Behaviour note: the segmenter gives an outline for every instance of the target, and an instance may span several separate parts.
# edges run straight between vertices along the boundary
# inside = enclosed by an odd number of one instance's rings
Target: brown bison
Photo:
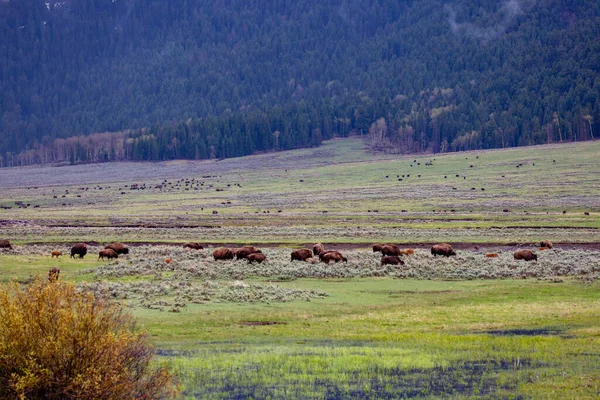
[[[382,248],[385,245],[381,243],[375,243],[377,244],[373,244],[372,248],[374,253],[377,252],[381,252]]]
[[[302,249],[298,249],[291,252],[291,261],[297,260],[300,261],[306,261],[313,256],[313,254],[311,250],[306,248],[300,248]]]
[[[249,254],[246,258],[249,263],[254,262],[261,263],[265,261],[266,261],[266,257],[264,254],[257,252],[255,253]]]
[[[110,259],[114,259],[118,258],[118,253],[114,250],[110,248],[105,248],[99,252],[99,255],[98,260],[106,258],[110,260]]]
[[[539,247],[538,250],[541,251],[550,250],[550,248],[548,247]]]
[[[0,239],[0,248],[3,248],[12,249],[12,247],[9,240],[7,239]]]
[[[106,248],[104,249],[110,249],[114,250],[117,254],[129,254],[129,249],[122,243],[117,242],[113,242],[104,247]]]
[[[514,253],[514,259],[517,260],[521,260],[530,261],[534,260],[537,261],[537,255],[530,250],[519,250]]]
[[[381,249],[381,253],[385,256],[399,256],[400,254],[400,249],[398,246],[391,244],[385,244],[387,245],[383,245]]]
[[[52,251],[51,254],[51,258],[57,257],[56,258],[58,259],[62,254],[62,252],[60,251]]]
[[[412,249],[407,249],[405,250],[400,250],[400,254],[403,255],[414,255],[414,250]]]
[[[49,282],[55,282],[59,279],[60,269],[55,267],[54,267],[49,270],[49,274],[48,278]]]
[[[548,240],[542,240],[540,243],[540,247],[545,247],[549,249],[551,249],[553,248],[553,244],[552,241]]]
[[[347,262],[347,260],[340,252],[336,251],[325,251],[327,252],[322,252],[318,255],[321,261],[328,264],[328,263],[332,261],[336,262],[336,263],[341,261],[343,262]]]
[[[383,256],[381,260],[381,265],[404,265],[404,262],[397,256],[391,256],[385,255],[387,256]]]
[[[489,253],[485,255],[488,258],[496,258],[500,256],[496,253]]]
[[[78,254],[79,258],[83,258],[87,253],[87,245],[84,243],[76,243],[71,249],[71,256],[69,257],[74,258],[76,254],[77,256]]]
[[[230,249],[223,247],[219,247],[213,251],[213,256],[215,260],[230,260],[234,257],[232,252]]]
[[[262,253],[262,251],[253,246],[249,246],[247,247],[243,247],[236,252],[235,255],[236,259],[238,260],[242,259],[246,259],[249,255],[257,253]]]
[[[313,246],[313,254],[316,255],[320,255],[320,253],[325,252],[325,247],[320,243],[318,243]]]
[[[439,255],[448,257],[451,256],[455,256],[456,254],[451,245],[446,243],[440,243],[442,244],[437,244],[431,247],[431,254],[435,256]]]
[[[183,247],[186,248],[197,250],[203,250],[204,248],[200,243],[192,242],[188,242],[190,243],[185,243]]]

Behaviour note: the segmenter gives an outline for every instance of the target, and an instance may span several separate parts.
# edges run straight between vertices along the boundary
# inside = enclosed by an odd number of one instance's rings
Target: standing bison
[[[302,249],[295,250],[291,252],[291,261],[297,260],[300,261],[306,261],[313,256],[313,254],[311,250],[306,248],[302,248]]]
[[[204,248],[200,243],[192,242],[187,242],[189,243],[185,243],[183,247],[187,249],[187,248],[197,250],[203,250]]]
[[[79,258],[84,258],[84,257],[87,253],[87,245],[84,243],[76,243],[71,249],[71,258],[75,258],[75,254],[79,256]]]
[[[5,239],[0,239],[0,248],[3,248],[12,249],[12,247],[9,240]]]
[[[106,248],[104,249],[110,249],[114,250],[117,254],[129,254],[129,250],[123,243],[113,242],[104,247]]]
[[[514,259],[517,260],[533,261],[533,260],[537,261],[537,255],[530,250],[519,250],[514,253]]]
[[[109,249],[100,250],[98,259],[102,259],[103,260],[105,258],[109,259],[109,260],[114,258],[114,259],[118,258],[118,254],[112,249],[109,248]]]
[[[381,243],[375,243],[377,244],[373,244],[372,248],[374,253],[377,252],[381,252],[382,248],[385,245]]]
[[[238,260],[242,259],[246,259],[249,255],[257,253],[262,253],[262,251],[253,246],[246,246],[237,250],[235,254],[236,259]]]
[[[318,243],[313,246],[313,253],[315,256],[320,254],[321,253],[325,251],[325,250],[324,246],[320,243]]]
[[[398,246],[391,244],[385,244],[387,245],[383,245],[381,249],[381,253],[385,256],[399,256],[400,254],[400,249]]]
[[[320,260],[323,262],[328,264],[328,263],[332,261],[336,262],[336,263],[341,261],[343,262],[347,262],[347,260],[340,252],[336,251],[329,251],[325,252],[321,252],[319,255]]]
[[[213,251],[213,256],[215,260],[215,261],[220,260],[230,260],[234,257],[232,252],[230,249],[223,247],[219,247]]]
[[[404,265],[404,262],[397,256],[383,256],[381,260],[381,265]]]
[[[265,261],[266,261],[266,257],[264,254],[257,252],[255,253],[249,254],[246,258],[249,263],[254,262],[261,263]]]
[[[542,240],[540,243],[540,247],[545,247],[549,249],[551,249],[553,248],[553,244],[552,241],[548,240]]]
[[[440,243],[442,244],[437,244],[431,247],[431,254],[435,256],[439,255],[448,257],[451,256],[455,256],[456,254],[451,245],[446,243]]]

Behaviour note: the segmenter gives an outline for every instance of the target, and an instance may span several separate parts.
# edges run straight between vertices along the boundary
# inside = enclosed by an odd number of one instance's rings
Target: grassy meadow
[[[600,172],[598,166],[599,142],[414,157],[370,154],[360,139],[334,140],[319,148],[208,162],[127,163],[0,170],[0,238],[11,239],[13,250],[0,249],[0,282],[28,282],[58,266],[62,279],[75,282],[80,288],[108,295],[125,306],[153,338],[160,360],[169,362],[180,378],[183,399],[283,398],[316,399],[372,398],[597,399],[600,395]],[[349,262],[342,264],[289,261],[292,248],[320,241],[343,252]],[[269,260],[263,264],[249,264],[244,260],[214,262],[211,250],[222,244],[236,247],[241,243],[258,245]],[[369,245],[380,240],[416,249],[400,266],[383,266]],[[130,243],[131,253],[112,261],[98,260],[97,253],[109,240]],[[458,249],[455,258],[432,257],[427,243],[450,241]],[[535,249],[539,260],[531,262],[513,260],[513,251],[518,248]],[[86,258],[69,258],[71,243],[90,242]],[[544,238],[559,243],[551,250],[539,251],[536,244]],[[198,251],[181,247],[187,241],[202,242],[206,248]],[[59,259],[49,257],[52,250],[64,252]]]

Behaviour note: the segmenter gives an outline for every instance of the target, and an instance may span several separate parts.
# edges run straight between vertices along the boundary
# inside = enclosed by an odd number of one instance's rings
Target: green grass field
[[[369,154],[360,139],[334,140],[321,147],[221,161],[119,164],[13,169],[0,170],[0,206],[12,208],[0,210],[0,236],[16,244],[13,250],[0,250],[0,282],[28,282],[36,276],[45,277],[50,267],[61,268],[61,278],[93,290],[107,292],[126,307],[154,339],[160,360],[169,361],[181,380],[182,398],[327,399],[364,398],[551,399],[596,399],[600,397],[600,244],[600,174],[598,168],[599,142],[414,157]],[[453,258],[433,258],[425,245],[418,247],[403,267],[382,267],[368,245],[380,241],[409,244],[438,242],[471,243]],[[290,248],[319,241],[341,249],[348,258],[348,264],[290,262]],[[215,244],[261,244],[269,262],[253,266],[243,261],[215,262],[210,254]],[[108,240],[148,246],[131,246],[131,254],[116,261],[97,261],[97,253]],[[537,262],[514,261],[512,251],[517,248],[532,248],[543,238],[560,243],[554,250],[538,251]],[[95,241],[84,259],[68,258],[71,242]],[[212,248],[195,252],[170,244],[190,241],[210,243]],[[50,259],[50,250],[63,251],[61,259]],[[133,183],[146,184],[144,190],[129,190]],[[487,251],[500,253],[498,258],[485,258]],[[31,206],[19,209],[15,200]]]

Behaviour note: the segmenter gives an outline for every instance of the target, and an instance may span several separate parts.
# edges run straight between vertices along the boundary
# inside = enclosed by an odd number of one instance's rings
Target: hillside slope
[[[154,0],[0,1],[0,101],[0,166],[67,160],[71,162],[218,158],[245,155],[257,151],[318,145],[323,139],[355,132],[371,135],[374,146],[404,152],[441,151],[514,146],[566,140],[584,140],[600,135],[600,3],[590,0],[567,4],[559,0],[457,1],[312,1],[207,1],[167,2]],[[84,139],[55,140],[75,135],[142,128],[146,130]],[[16,157],[8,155],[29,149],[35,150]]]

